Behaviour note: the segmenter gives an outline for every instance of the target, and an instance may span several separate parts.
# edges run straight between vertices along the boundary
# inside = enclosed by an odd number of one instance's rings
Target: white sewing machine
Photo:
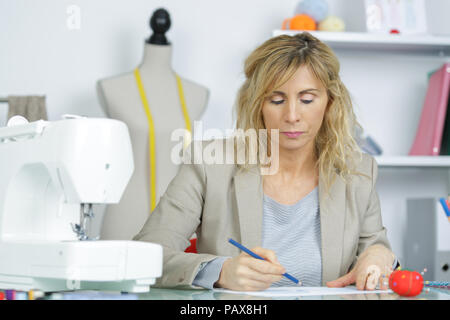
[[[0,128],[0,289],[59,291],[82,289],[113,290],[131,292],[146,292],[162,273],[162,246],[155,244],[136,241],[98,241],[89,239],[87,232],[87,223],[93,215],[92,204],[118,203],[134,170],[130,137],[126,125],[118,120],[102,118],[85,118],[77,116],[51,122],[42,120]]]

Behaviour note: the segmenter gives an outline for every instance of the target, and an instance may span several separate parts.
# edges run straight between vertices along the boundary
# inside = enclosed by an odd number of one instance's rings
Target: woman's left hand
[[[368,247],[359,257],[355,266],[349,273],[333,281],[327,282],[327,287],[344,287],[348,285],[356,283],[357,290],[374,290],[379,283],[380,285],[380,290],[384,290],[388,289],[388,281],[390,274],[392,271],[392,265],[395,259],[395,258],[392,252],[384,246],[379,244]]]

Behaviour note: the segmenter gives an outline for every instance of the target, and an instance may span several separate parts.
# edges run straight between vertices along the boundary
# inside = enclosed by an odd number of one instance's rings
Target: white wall
[[[151,34],[148,21],[154,10],[163,7],[169,11],[173,23],[166,37],[173,45],[173,68],[181,75],[209,88],[210,96],[208,107],[202,119],[204,129],[217,128],[224,130],[232,127],[231,109],[239,86],[243,79],[242,70],[244,58],[258,45],[271,36],[274,29],[279,29],[284,18],[291,16],[298,0],[247,0],[243,1],[179,0],[160,1],[144,0],[116,1],[106,0],[89,1],[85,0],[0,0],[0,96],[34,94],[46,95],[49,120],[56,120],[66,113],[103,117],[96,95],[95,84],[98,79],[130,71],[141,62],[144,40]],[[359,53],[345,54],[337,52],[342,61],[342,78],[354,96],[357,115],[368,130],[383,146],[386,154],[407,154],[414,135],[426,86],[425,76],[416,83],[402,84],[408,73],[427,72],[439,63],[434,59],[409,57],[368,55],[362,57]],[[438,172],[385,171],[380,172],[379,187],[383,216],[394,250],[401,252],[406,196],[440,196],[447,191],[447,177]],[[365,31],[364,0],[329,0],[330,13],[342,17],[346,23],[348,31]],[[67,28],[67,7],[77,5],[81,10],[81,27],[78,31]],[[433,3],[432,19],[445,24],[447,11],[442,10],[450,1],[426,0]],[[362,76],[366,61],[378,63],[375,76]],[[5,124],[7,106],[0,103],[0,125]],[[389,70],[384,63],[396,61],[396,70]],[[405,112],[411,115],[408,121],[398,121]],[[100,214],[93,228],[98,230],[101,220],[101,209]],[[393,139],[392,134],[398,134],[399,139]],[[387,134],[384,126],[390,127]]]
[[[65,113],[73,113],[91,116],[104,116],[99,106],[94,86],[98,79],[130,71],[141,62],[144,41],[151,33],[147,22],[154,10],[160,7],[166,8],[171,15],[172,25],[167,36],[173,47],[173,68],[181,75],[208,87],[211,94],[207,110],[203,117],[204,129],[213,128],[225,129],[232,126],[230,109],[234,102],[235,94],[242,80],[242,68],[245,57],[258,45],[271,36],[273,29],[280,28],[283,19],[291,16],[298,0],[271,1],[267,0],[226,1],[186,0],[153,1],[145,0],[120,1],[98,0],[94,1],[80,0],[0,0],[0,96],[11,94],[41,94],[47,96],[47,107],[50,120],[55,120]],[[363,1],[351,0],[356,6],[343,5],[343,0],[330,1],[330,11],[345,18],[349,31],[364,30],[364,12]],[[66,11],[70,5],[77,5],[81,11],[81,26],[79,30],[68,29],[67,22],[69,15]],[[0,124],[4,124],[6,119],[6,106],[0,105]]]

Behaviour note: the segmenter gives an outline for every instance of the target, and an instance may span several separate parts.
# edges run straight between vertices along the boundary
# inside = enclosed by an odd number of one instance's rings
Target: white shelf
[[[374,156],[380,168],[387,168],[391,167],[396,168],[450,168],[450,156]]]
[[[385,50],[390,50],[395,51],[399,50],[419,52],[431,54],[450,55],[450,36],[418,35],[379,34],[363,32],[336,32],[308,31],[314,36],[318,38],[332,47],[336,48]],[[296,30],[273,30],[273,36],[277,36],[282,34],[293,35],[303,32]]]

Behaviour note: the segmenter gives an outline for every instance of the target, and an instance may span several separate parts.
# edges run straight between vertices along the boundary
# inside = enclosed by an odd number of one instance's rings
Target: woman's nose
[[[291,123],[296,122],[298,122],[300,119],[299,110],[297,105],[296,102],[291,102],[293,103],[289,103],[286,118],[286,120]]]

